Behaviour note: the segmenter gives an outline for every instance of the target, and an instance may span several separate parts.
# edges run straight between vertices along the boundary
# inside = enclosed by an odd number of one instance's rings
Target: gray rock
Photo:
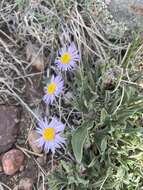
[[[111,0],[111,1],[108,6],[111,13],[113,17],[117,22],[121,22],[123,23],[130,29],[137,28],[135,27],[143,28],[143,0]]]
[[[0,153],[1,153],[5,152],[11,148],[14,143],[15,143],[18,132],[19,126],[18,127],[19,115],[19,109],[17,107],[13,106],[9,106],[1,105],[0,108]]]

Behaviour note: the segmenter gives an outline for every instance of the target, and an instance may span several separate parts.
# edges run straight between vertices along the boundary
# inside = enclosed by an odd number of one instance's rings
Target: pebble
[[[21,166],[22,166],[24,160],[24,156],[23,152],[17,149],[11,149],[11,150],[5,153],[2,157],[2,166],[5,174],[8,175],[13,175],[18,171],[19,171]]]
[[[39,155],[42,151],[42,147],[39,147],[36,142],[36,140],[40,138],[42,136],[35,131],[36,130],[31,130],[28,137],[28,141],[29,145],[31,148],[35,153],[39,153]]]

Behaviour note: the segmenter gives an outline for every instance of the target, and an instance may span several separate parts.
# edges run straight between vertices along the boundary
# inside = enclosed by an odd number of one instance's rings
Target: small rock
[[[24,159],[24,155],[23,152],[19,151],[21,150],[15,149],[13,149],[9,151],[2,156],[2,164],[4,172],[7,175],[13,175],[18,171],[19,171],[20,168],[23,163]]]
[[[6,106],[2,105],[1,107],[0,105],[0,153],[2,153],[8,151],[12,146],[15,143],[19,128],[18,122],[19,120],[19,109],[17,107],[13,106]]]
[[[30,146],[32,150],[36,153],[41,153],[42,151],[42,147],[39,147],[36,142],[36,140],[40,138],[40,134],[38,134],[35,130],[31,130],[30,134],[29,132],[28,141]]]
[[[34,181],[32,178],[24,178],[20,180],[18,187],[19,190],[32,190],[33,185]]]

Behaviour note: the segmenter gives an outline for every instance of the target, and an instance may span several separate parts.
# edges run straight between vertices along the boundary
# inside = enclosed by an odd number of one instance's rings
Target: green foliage
[[[142,52],[139,58],[139,52],[142,51],[142,40],[138,36],[133,39],[126,48],[126,39],[114,38],[111,43],[105,34],[106,30],[102,25],[106,19],[108,26],[111,20],[106,18],[106,11],[103,0],[79,0],[75,1],[71,0],[43,0],[39,1],[23,0],[11,0],[13,6],[7,6],[10,0],[4,0],[2,5],[4,5],[1,23],[1,28],[5,26],[9,21],[9,14],[16,15],[16,27],[9,40],[14,37],[18,44],[21,43],[24,48],[28,41],[30,40],[35,44],[42,48],[46,65],[47,71],[46,75],[59,73],[54,67],[54,62],[58,48],[64,44],[66,40],[72,39],[80,49],[82,59],[76,71],[63,73],[65,81],[65,95],[60,97],[58,102],[50,107],[50,115],[58,115],[66,124],[65,135],[67,139],[67,146],[65,152],[58,152],[54,157],[58,164],[56,168],[51,174],[51,170],[45,178],[50,190],[139,190],[143,189],[143,99],[142,90],[139,86],[140,78],[142,78],[142,70],[139,72],[137,60],[142,63]],[[16,50],[8,42],[10,50],[6,53],[2,54],[3,57],[10,51],[10,57],[12,54],[12,59],[2,57],[7,66],[6,72],[15,65],[15,61],[19,63],[23,62],[23,49]],[[7,77],[9,82],[13,78],[13,72],[18,74],[17,79],[21,74],[25,79],[29,77],[29,67],[28,72],[20,73],[16,71],[10,70],[11,77]],[[67,104],[66,100],[66,92],[71,92],[71,98]],[[102,24],[98,22],[102,10],[104,10]],[[14,84],[12,81],[12,89],[19,89]],[[5,72],[5,66],[1,73],[8,76]],[[116,29],[119,35],[119,26]],[[47,115],[49,111],[47,107],[46,111]],[[23,92],[24,87],[19,91]],[[111,23],[111,28],[115,23]],[[26,66],[21,66],[22,70]],[[124,30],[122,26],[120,31]],[[110,33],[111,37],[115,36]],[[102,8],[99,7],[102,3]],[[5,91],[2,85],[3,92]]]
[[[79,68],[71,74],[69,73],[65,74],[68,79],[66,82],[67,86],[72,92],[72,100],[67,106],[63,99],[60,107],[61,119],[64,116],[66,120],[67,110],[74,110],[75,115],[73,112],[68,120],[69,124],[73,125],[73,130],[67,127],[67,148],[66,152],[58,162],[58,166],[54,172],[49,174],[46,180],[50,190],[137,190],[141,190],[143,183],[143,123],[142,119],[143,105],[143,96],[137,84],[141,75],[135,67],[136,54],[141,44],[141,40],[137,36],[129,45],[125,52],[120,52],[120,48],[116,53],[118,43],[115,49],[111,49],[111,43],[107,44],[107,41],[98,34],[98,38],[92,32],[97,27],[91,24],[95,19],[95,15],[91,13],[94,1],[83,0],[77,1],[74,5],[74,1],[48,0],[50,1],[44,1],[46,10],[36,11],[31,6],[32,16],[27,18],[31,19],[29,23],[33,22],[37,27],[42,25],[40,35],[43,33],[43,28],[46,28],[49,33],[45,33],[42,39],[45,44],[45,37],[48,36],[48,41],[52,40],[52,48],[57,47],[61,32],[61,28],[65,29],[64,33],[68,31],[75,41],[84,41],[78,46],[81,47],[82,61]],[[23,10],[30,1],[25,0],[15,0],[16,5]],[[90,53],[89,48],[98,54]],[[57,109],[53,106],[54,114]],[[101,39],[102,43],[97,47]],[[58,40],[56,39],[58,34],[59,36]],[[99,51],[102,55],[98,55]],[[51,48],[51,43],[48,47]],[[76,113],[80,114],[77,117]],[[72,17],[70,17],[70,12]]]
[[[108,64],[103,63],[83,62],[83,68],[76,72],[72,88],[74,89],[74,96],[73,105],[82,115],[80,122],[81,124],[73,131],[71,141],[72,149],[71,154],[75,156],[75,160],[71,159],[70,162],[65,159],[65,161],[61,161],[60,168],[55,172],[49,176],[48,184],[52,190],[64,189],[69,190],[118,190],[128,190],[141,189],[143,185],[143,174],[142,176],[143,168],[143,125],[142,121],[143,103],[143,97],[134,83],[128,83],[128,79],[125,71],[130,63],[130,70],[128,74],[132,73],[132,65],[135,53],[136,52],[131,52],[137,50],[137,45],[136,48],[132,48],[126,52],[125,56],[121,62],[121,66],[117,66],[117,62],[107,63]],[[137,44],[134,40],[133,44]]]
[[[83,123],[82,126],[81,126],[74,131],[72,137],[72,142],[71,140],[72,146],[72,148],[76,159],[78,163],[80,163],[82,159],[83,150],[83,146],[88,136],[88,130],[91,126],[92,128],[92,123],[90,127],[89,122],[87,123]]]
[[[81,126],[74,131],[72,138],[72,145],[73,151],[77,161],[78,162],[80,163],[82,159],[83,150],[83,146],[87,137],[88,133],[88,124],[85,124]]]

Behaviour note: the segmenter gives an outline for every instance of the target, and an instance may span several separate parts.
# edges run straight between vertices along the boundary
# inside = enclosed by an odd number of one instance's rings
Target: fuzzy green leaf
[[[72,139],[72,146],[75,157],[77,161],[78,162],[80,163],[82,159],[83,151],[83,147],[88,134],[88,131],[87,126],[83,125],[83,126],[76,129],[73,134]]]

